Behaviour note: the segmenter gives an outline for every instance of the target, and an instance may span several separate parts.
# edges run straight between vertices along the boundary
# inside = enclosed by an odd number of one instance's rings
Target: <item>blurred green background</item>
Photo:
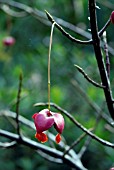
[[[20,114],[32,121],[31,115],[42,108],[33,107],[34,104],[38,102],[47,102],[47,70],[48,52],[50,33],[50,27],[34,17],[29,15],[22,18],[13,17],[0,10],[0,109],[6,109],[15,111],[15,105],[18,88],[19,78],[20,72],[23,72],[23,86],[21,95],[22,99],[20,105]],[[104,112],[108,113],[106,104],[104,108],[104,95],[102,90],[95,87],[87,82],[74,66],[76,64],[83,68],[90,77],[100,83],[100,78],[92,46],[88,45],[81,45],[73,43],[64,36],[55,27],[54,32],[51,59],[51,102],[55,103],[71,113],[75,118],[87,128],[90,128],[94,126],[96,121],[96,112],[90,105],[87,100],[87,97],[93,103],[95,103],[102,108]],[[76,26],[89,32],[90,27],[88,17],[89,17],[88,6],[88,0],[59,0],[55,1],[51,0],[17,0],[16,2],[24,3],[43,12],[46,10],[53,15],[75,25]],[[12,149],[0,149],[0,170],[33,170],[31,169],[40,170],[55,170],[61,168],[61,169],[70,170],[71,168],[66,165],[59,165],[51,163],[45,160],[29,148],[21,146],[19,146]],[[114,150],[103,146],[93,140],[92,141],[82,158],[83,165],[90,170],[107,170],[113,165],[114,159]],[[103,0],[105,1],[98,0],[97,3],[101,10],[97,9],[98,25],[100,30],[105,24],[114,8],[114,4],[113,0]],[[73,124],[65,116],[66,123],[63,135],[68,145],[78,138],[82,131]],[[101,119],[96,130],[96,134],[102,138],[114,142],[113,133],[111,133],[106,129],[107,123]],[[107,30],[107,40],[109,45],[113,48],[114,46],[114,25],[111,24]],[[10,131],[15,132],[13,123],[1,117],[0,118],[0,127]],[[110,76],[112,91],[114,94],[114,66],[113,68],[114,60],[114,56],[109,53],[111,66],[111,76]],[[17,42],[13,46],[7,47],[3,45],[3,39],[8,36],[13,36]],[[21,129],[24,135],[34,139],[34,131],[28,129],[22,126]],[[84,143],[84,139],[79,145],[74,148],[75,152],[79,152]],[[82,39],[87,39],[65,28],[70,33],[77,38]],[[1,141],[7,141],[7,139],[1,137]],[[105,54],[104,59],[105,61]]]

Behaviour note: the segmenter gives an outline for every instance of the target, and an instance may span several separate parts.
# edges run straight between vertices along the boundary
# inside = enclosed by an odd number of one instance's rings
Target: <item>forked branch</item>
[[[89,4],[90,18],[91,31],[92,35],[93,43],[94,50],[97,62],[100,74],[102,83],[102,85],[106,87],[105,89],[104,87],[104,93],[105,97],[109,112],[113,120],[114,120],[114,114],[113,99],[111,90],[110,85],[110,84],[107,73],[103,59],[102,52],[101,54],[100,42],[100,38],[98,32],[97,20],[96,13],[96,4],[95,0],[89,0]]]

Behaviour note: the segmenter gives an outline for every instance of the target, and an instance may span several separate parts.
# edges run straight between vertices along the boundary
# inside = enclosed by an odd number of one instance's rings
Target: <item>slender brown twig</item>
[[[85,152],[88,148],[92,140],[92,139],[89,135],[87,139],[85,142],[85,143],[78,154],[79,157],[81,158]],[[97,115],[95,124],[92,132],[94,132],[95,134],[95,132],[102,117],[104,107],[104,103],[103,101],[101,109],[99,110],[99,114]]]
[[[57,24],[55,26],[68,38],[72,41],[80,44],[92,44],[93,43],[93,39],[88,40],[86,41],[82,41],[78,39],[76,39],[73,37],[62,28],[54,19],[50,14],[50,13],[46,11],[46,12],[48,19],[53,23],[54,22]],[[100,37],[101,37],[103,33],[107,28],[110,24],[111,23],[110,18],[109,18],[105,25],[103,27],[98,33]]]
[[[82,73],[85,78],[92,84],[97,87],[101,88],[105,88],[106,87],[99,84],[90,78],[85,72],[82,68],[77,65],[74,65],[78,70],[81,74]]]
[[[79,93],[90,106],[95,112],[94,112],[97,117],[101,109],[97,104],[98,103],[94,103],[96,102],[91,99],[90,98],[84,90],[85,89],[82,89],[80,85],[76,80],[72,79],[71,82],[72,84],[76,89]],[[104,111],[102,115],[101,114],[102,117],[105,121],[106,122],[111,126],[112,126],[113,128],[114,124],[113,122],[114,122],[110,116],[108,116]]]
[[[91,40],[83,41],[75,38],[63,29],[53,18],[47,11],[45,11],[49,20],[53,23],[55,23],[55,25],[62,33],[64,35],[73,42],[81,44],[87,44],[92,43]]]
[[[108,20],[102,29],[98,32],[99,36],[100,37],[101,37],[109,25],[110,25],[111,21],[110,16]]]
[[[67,154],[68,154],[71,149],[81,142],[81,140],[88,134],[84,133],[83,133],[80,137],[71,144],[69,148],[64,151],[63,156],[63,157]],[[92,131],[94,129],[92,128],[88,130]]]
[[[15,118],[17,125],[17,134],[21,137],[20,131],[19,118],[19,109],[20,99],[21,95],[20,97],[21,93],[22,83],[22,72],[19,77],[19,84],[17,97],[16,108],[16,118]]]

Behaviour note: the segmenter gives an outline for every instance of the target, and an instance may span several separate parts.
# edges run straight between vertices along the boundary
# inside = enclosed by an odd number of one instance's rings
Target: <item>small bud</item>
[[[3,44],[6,46],[11,46],[15,43],[15,39],[13,37],[9,36],[7,38],[6,36],[3,40]]]
[[[114,11],[112,11],[110,18],[112,23],[114,24]]]

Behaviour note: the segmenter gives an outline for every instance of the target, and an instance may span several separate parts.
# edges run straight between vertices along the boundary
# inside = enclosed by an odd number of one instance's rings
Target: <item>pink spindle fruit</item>
[[[47,109],[45,109],[41,110],[39,113],[35,113],[32,117],[34,120],[35,125],[36,129],[36,133],[35,136],[38,140],[39,141],[43,143],[47,141],[48,139],[47,135],[44,133],[43,132],[47,130],[53,126],[54,124],[54,128],[57,130],[58,134],[57,134],[55,139],[56,143],[59,143],[61,140],[61,135],[63,131],[64,127],[64,120],[63,116],[59,113],[52,112]]]

